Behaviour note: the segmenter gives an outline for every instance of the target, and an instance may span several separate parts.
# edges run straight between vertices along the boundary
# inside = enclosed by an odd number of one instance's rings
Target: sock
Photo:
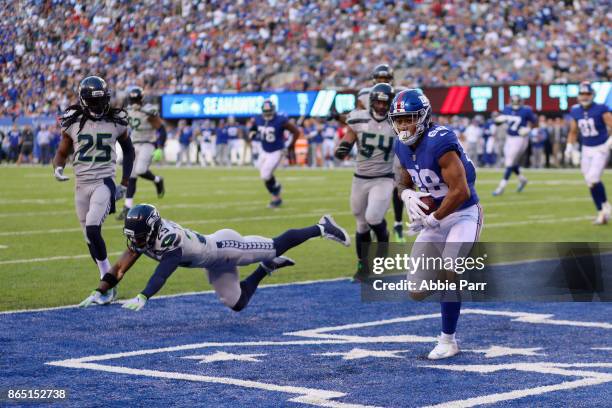
[[[323,235],[321,229],[317,224],[313,226],[300,229],[291,229],[286,231],[277,237],[273,238],[274,246],[276,250],[276,256],[280,256],[288,250],[303,243],[309,239]]]
[[[377,240],[377,242],[388,242],[389,240],[389,236],[387,228],[386,220],[384,218],[381,223],[374,225],[370,225],[371,228],[374,232],[376,236]]]
[[[124,206],[129,209],[131,209],[133,205],[133,198],[126,198],[124,202]]]
[[[498,189],[502,189],[501,190],[505,189],[506,186],[508,182],[507,179],[502,179],[499,184]]]
[[[358,259],[363,259],[363,250],[366,249],[366,254],[367,252],[367,248],[365,248],[367,243],[371,242],[371,234],[369,229],[367,232],[363,232],[363,233],[356,232],[356,250]]]
[[[602,182],[596,182],[591,188],[590,186],[590,190],[593,200],[598,211],[602,209],[602,204],[607,201],[606,195],[605,188]]]
[[[398,221],[401,225],[402,220],[404,203],[403,202],[399,196],[398,193],[397,186],[395,189],[394,187],[392,199],[394,212],[394,219],[397,225]]]
[[[446,334],[454,334],[456,330],[457,322],[460,314],[461,302],[448,302],[442,301],[441,304],[442,328],[442,332]]]
[[[105,259],[101,261],[97,260],[96,261],[96,262],[98,266],[101,278],[111,269],[111,265],[108,259],[108,258]]]
[[[265,185],[270,194],[275,195],[277,195],[280,186],[277,185],[276,180],[274,176],[271,177],[271,178],[265,181]]]
[[[449,334],[447,334],[443,332],[441,332],[441,339],[447,342],[450,342],[455,341],[455,333]]]
[[[97,261],[94,255],[94,251],[92,245],[88,242],[87,244],[90,255],[92,259],[96,264],[97,262]]]
[[[161,181],[161,177],[157,176],[155,176],[154,181],[155,184],[159,183]]]
[[[512,173],[513,169],[513,167],[506,167],[504,175],[503,180],[507,181],[510,177]]]
[[[240,282],[241,293],[240,297],[237,302],[232,308],[235,311],[241,311],[246,307],[257,288],[262,279],[267,275],[267,271],[260,265],[254,272],[245,279]]]
[[[139,175],[140,177],[145,179],[148,180],[153,181],[155,180],[155,176],[150,170],[146,170],[148,171],[144,173]]]
[[[137,179],[135,178],[129,178],[128,183],[126,194],[126,201],[127,199],[131,199],[134,197],[136,190],[136,185]]]
[[[519,173],[518,178],[520,182],[525,182],[527,179],[524,175],[520,174]]]

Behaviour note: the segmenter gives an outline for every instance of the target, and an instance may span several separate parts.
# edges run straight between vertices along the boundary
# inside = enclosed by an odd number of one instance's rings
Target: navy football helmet
[[[141,204],[133,207],[129,210],[125,218],[124,225],[124,234],[127,238],[128,247],[135,252],[142,253],[146,251],[147,247],[153,245],[161,223],[161,218],[157,210],[154,206],[147,204]]]
[[[423,134],[430,125],[432,112],[429,100],[423,93],[416,89],[408,89],[398,93],[393,100],[389,114],[389,119],[395,132],[402,143],[409,145],[413,145]]]
[[[594,95],[594,91],[591,83],[587,81],[584,81],[579,84],[579,88],[578,101],[584,108],[588,108],[592,104]]]
[[[522,99],[520,95],[516,94],[515,95],[511,95],[510,102],[512,109],[516,109],[515,110],[520,108],[522,104]]]
[[[276,112],[276,108],[274,104],[271,99],[265,99],[262,105],[262,115],[264,119],[268,121],[273,119]]]
[[[394,74],[393,71],[388,64],[378,64],[374,69],[372,73],[372,79],[375,84],[380,83],[387,83],[391,84],[394,78]]]
[[[375,120],[380,121],[384,120],[387,118],[394,95],[394,91],[391,85],[387,83],[379,83],[372,88],[369,95],[369,101],[370,113]]]
[[[128,105],[142,105],[144,96],[143,88],[136,86],[131,88],[130,89],[128,95]]]
[[[105,80],[96,76],[89,76],[82,80],[80,83],[78,91],[79,95],[79,102],[83,110],[89,115],[95,119],[98,119],[105,115],[110,109],[110,91]]]

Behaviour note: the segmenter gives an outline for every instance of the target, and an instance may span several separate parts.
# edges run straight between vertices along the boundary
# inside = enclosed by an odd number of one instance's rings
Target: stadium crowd
[[[133,85],[143,86],[148,93],[248,91],[267,89],[303,90],[327,87],[357,88],[368,82],[371,65],[389,61],[397,73],[397,84],[407,86],[432,86],[501,83],[543,83],[606,79],[612,76],[610,22],[612,11],[607,0],[582,1],[504,0],[495,2],[449,1],[332,0],[311,2],[298,0],[234,1],[107,0],[103,2],[47,0],[21,0],[0,9],[0,116],[55,114],[73,102],[78,81],[90,73],[104,76],[118,93]]]

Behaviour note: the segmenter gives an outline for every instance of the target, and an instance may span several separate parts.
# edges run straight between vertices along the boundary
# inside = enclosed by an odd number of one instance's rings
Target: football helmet
[[[141,253],[145,252],[148,246],[153,245],[161,223],[161,218],[156,208],[149,204],[141,204],[133,207],[129,210],[125,218],[124,225],[124,234],[127,239],[127,244],[130,249],[136,252]]]
[[[387,118],[394,95],[394,91],[391,85],[387,83],[379,83],[372,88],[369,95],[369,105],[370,113],[375,120],[380,121],[384,120]]]
[[[79,104],[86,113],[95,119],[98,119],[105,115],[110,109],[110,91],[105,80],[96,76],[88,76],[80,82],[78,91],[79,95]]]
[[[587,81],[584,81],[579,84],[578,102],[586,109],[593,103],[594,92],[591,83]]]
[[[393,71],[388,64],[378,64],[374,69],[371,76],[374,84],[381,83],[387,83],[391,84],[394,78],[394,74]]]
[[[413,145],[423,134],[430,125],[432,112],[429,100],[423,93],[416,89],[408,89],[398,93],[395,97],[392,103],[388,118],[401,143],[409,145]]]
[[[273,119],[276,112],[276,108],[274,104],[271,99],[265,99],[262,105],[262,115],[264,119],[269,121]]]
[[[128,105],[142,105],[144,96],[143,88],[136,86],[130,89],[128,95]]]
[[[510,102],[512,109],[516,109],[515,110],[520,108],[522,104],[522,97],[521,99],[520,95],[514,94],[516,95],[511,95]]]

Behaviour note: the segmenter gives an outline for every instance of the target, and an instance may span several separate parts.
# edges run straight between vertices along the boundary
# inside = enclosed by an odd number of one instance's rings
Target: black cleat
[[[278,198],[280,199],[270,201],[269,205],[268,203],[268,208],[272,209],[276,209],[281,207],[282,203],[282,199]]]
[[[159,182],[155,183],[154,182],[156,189],[158,198],[163,198],[165,194],[164,180],[161,176]]]

